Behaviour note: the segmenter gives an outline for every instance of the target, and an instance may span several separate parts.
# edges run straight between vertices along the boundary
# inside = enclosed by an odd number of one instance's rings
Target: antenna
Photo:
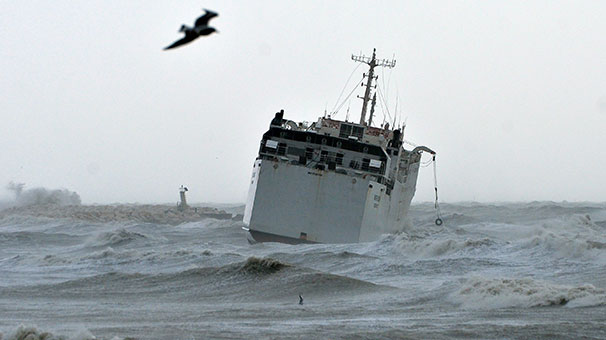
[[[400,94],[396,95],[396,101],[395,106],[394,115],[395,117],[398,113],[398,105],[399,99],[399,95]],[[394,128],[395,126],[395,120],[394,122]]]
[[[352,60],[363,63],[367,64],[369,67],[369,71],[368,75],[364,74],[364,76],[368,78],[366,85],[363,84],[362,86],[366,86],[364,97],[358,97],[363,99],[363,104],[360,121],[360,124],[366,125],[366,115],[368,102],[371,100],[370,93],[372,85],[372,80],[378,78],[378,76],[374,76],[374,68],[378,66],[383,67],[387,67],[391,68],[395,67],[396,63],[395,59],[390,60],[386,59],[376,59],[376,49],[374,47],[372,57],[367,57],[363,55],[352,55]],[[367,124],[370,125],[371,121]]]
[[[348,104],[348,106],[346,114],[345,121],[347,122],[349,118],[349,113],[350,109],[351,99]]]

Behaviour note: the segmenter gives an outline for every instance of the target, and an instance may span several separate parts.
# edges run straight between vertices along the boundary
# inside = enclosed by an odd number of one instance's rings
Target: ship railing
[[[286,155],[280,155],[275,152],[260,152],[258,159],[262,159],[282,162],[305,167],[328,171],[333,171],[340,174],[358,177],[369,177],[378,183],[385,184],[390,181],[381,170],[383,167],[379,168],[375,167],[361,165],[357,162],[353,162],[359,165],[354,167],[350,166],[344,166],[334,161],[334,158],[325,158],[320,161],[320,157],[317,159],[309,159],[305,157],[301,157],[298,159],[293,158]]]
[[[360,161],[356,160],[351,160],[348,166],[344,166],[343,159],[339,154],[335,155],[321,154],[315,157],[310,157],[306,152],[304,155],[292,154],[283,151],[278,147],[273,148],[269,147],[263,147],[258,158],[272,160],[279,160],[283,162],[289,162],[290,164],[304,166],[311,168],[319,168],[331,170],[341,169],[341,173],[346,170],[349,173],[362,175],[385,176],[385,162],[378,160],[365,158]]]

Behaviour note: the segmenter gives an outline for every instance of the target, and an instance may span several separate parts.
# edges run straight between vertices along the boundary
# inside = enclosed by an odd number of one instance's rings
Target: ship
[[[403,139],[404,125],[397,127],[386,122],[373,126],[374,111],[376,102],[376,84],[372,98],[376,67],[395,67],[395,60],[377,59],[375,48],[371,57],[352,55],[352,60],[368,65],[369,69],[363,76],[362,84],[365,88],[361,114],[359,122],[343,121],[325,114],[312,123],[298,122],[284,118],[284,110],[275,113],[268,130],[263,134],[257,156],[254,162],[243,220],[249,242],[316,243],[353,243],[375,241],[385,234],[398,232],[405,228],[407,215],[415,192],[422,153],[429,153],[435,159],[435,152],[426,146],[417,146],[409,150],[404,147]],[[370,116],[365,118],[370,105]]]

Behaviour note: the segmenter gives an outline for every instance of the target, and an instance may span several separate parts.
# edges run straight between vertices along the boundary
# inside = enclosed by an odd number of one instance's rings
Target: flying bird
[[[299,293],[299,305],[303,305],[303,298]]]
[[[179,31],[185,34],[183,38],[164,48],[164,50],[172,49],[185,44],[189,43],[194,40],[201,36],[211,35],[214,32],[218,32],[214,27],[208,26],[209,21],[213,18],[218,16],[218,13],[205,9],[204,8],[205,14],[196,19],[195,23],[193,28],[185,25],[182,25]]]

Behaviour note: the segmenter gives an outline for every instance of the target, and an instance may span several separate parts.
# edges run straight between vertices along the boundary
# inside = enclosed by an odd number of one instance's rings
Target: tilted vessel
[[[377,240],[382,234],[397,232],[404,228],[406,218],[416,187],[422,152],[427,152],[435,156],[435,152],[423,145],[407,151],[403,146],[403,127],[393,129],[385,122],[379,126],[373,126],[374,107],[376,102],[376,91],[371,100],[375,67],[395,67],[395,60],[376,59],[376,49],[371,57],[352,56],[353,60],[367,64],[370,70],[365,76],[366,82],[361,115],[359,123],[338,120],[325,115],[312,124],[285,119],[283,110],[275,114],[268,131],[263,134],[258,155],[254,163],[243,221],[250,242],[317,243],[353,243]],[[369,103],[370,115],[366,120]]]

